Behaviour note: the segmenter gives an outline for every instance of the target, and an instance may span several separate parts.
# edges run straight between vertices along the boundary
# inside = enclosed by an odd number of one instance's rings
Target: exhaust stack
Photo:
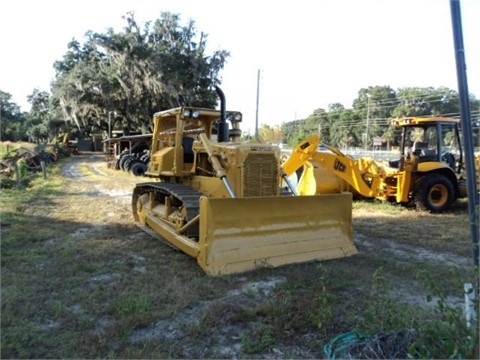
[[[222,90],[217,86],[215,86],[216,91],[220,99],[220,106],[221,116],[220,121],[218,125],[218,134],[217,141],[220,142],[227,142],[229,139],[229,132],[228,125],[226,121],[226,105],[225,96]]]

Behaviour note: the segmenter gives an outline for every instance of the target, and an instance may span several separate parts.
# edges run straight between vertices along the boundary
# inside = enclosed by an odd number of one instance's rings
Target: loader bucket
[[[239,273],[263,267],[276,267],[282,265],[340,258],[356,254],[357,250],[353,242],[352,215],[352,193],[335,194],[307,196],[232,198],[209,198],[203,197],[200,201],[200,230],[198,263],[207,274],[212,275]]]

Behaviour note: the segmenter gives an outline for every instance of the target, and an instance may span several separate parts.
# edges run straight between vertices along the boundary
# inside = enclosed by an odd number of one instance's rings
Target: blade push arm
[[[208,154],[211,163],[216,173],[216,176],[221,179],[231,197],[235,199],[235,194],[227,178],[226,172],[221,165],[220,162],[213,152],[212,148],[208,139],[205,133],[200,133],[199,137],[203,144]]]

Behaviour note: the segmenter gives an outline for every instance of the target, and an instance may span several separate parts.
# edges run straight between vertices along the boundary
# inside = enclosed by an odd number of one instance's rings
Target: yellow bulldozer
[[[155,113],[153,117],[153,132],[150,161],[145,176],[152,178],[151,182],[136,184],[132,198],[133,215],[137,224],[151,234],[161,237],[176,248],[196,259],[200,267],[209,275],[238,273],[264,267],[273,267],[289,264],[346,257],[358,253],[353,241],[352,218],[352,194],[347,192],[335,194],[302,196],[292,196],[293,186],[288,194],[283,194],[281,184],[286,181],[281,166],[281,155],[279,147],[257,141],[240,142],[242,113],[233,111],[226,111],[224,93],[217,87],[220,103],[220,110],[190,107],[180,107]]]
[[[356,196],[377,199],[407,205],[415,205],[417,209],[436,213],[448,211],[456,200],[467,196],[465,167],[459,131],[459,119],[442,117],[408,117],[392,120],[392,125],[401,132],[400,151],[399,161],[377,161],[368,157],[354,158],[329,145],[320,146],[319,136],[312,135],[296,146],[281,166],[292,182],[297,182],[296,189],[300,195],[329,194],[350,191]],[[480,181],[480,156],[476,156],[477,183]]]

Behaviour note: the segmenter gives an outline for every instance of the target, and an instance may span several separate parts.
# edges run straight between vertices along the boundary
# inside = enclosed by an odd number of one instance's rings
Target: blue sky
[[[260,69],[258,122],[273,125],[308,116],[316,109],[338,101],[349,108],[361,87],[388,85],[395,89],[402,87],[444,86],[457,90],[456,68],[450,7],[450,0],[297,0],[293,1],[149,0],[84,0],[80,2],[51,0],[18,0],[2,2],[0,6],[0,43],[3,49],[0,64],[0,89],[11,94],[24,111],[30,110],[26,98],[34,88],[49,90],[49,83],[54,78],[53,62],[62,58],[72,37],[83,43],[85,31],[103,32],[109,27],[120,30],[124,23],[120,17],[133,10],[138,23],[156,19],[162,10],[180,14],[183,21],[194,19],[198,31],[207,33],[210,50],[224,49],[230,51],[231,55],[221,75],[228,108],[244,112],[244,130],[254,129],[256,116],[257,86],[257,74]],[[469,89],[476,97],[480,98],[480,0],[460,0]]]

